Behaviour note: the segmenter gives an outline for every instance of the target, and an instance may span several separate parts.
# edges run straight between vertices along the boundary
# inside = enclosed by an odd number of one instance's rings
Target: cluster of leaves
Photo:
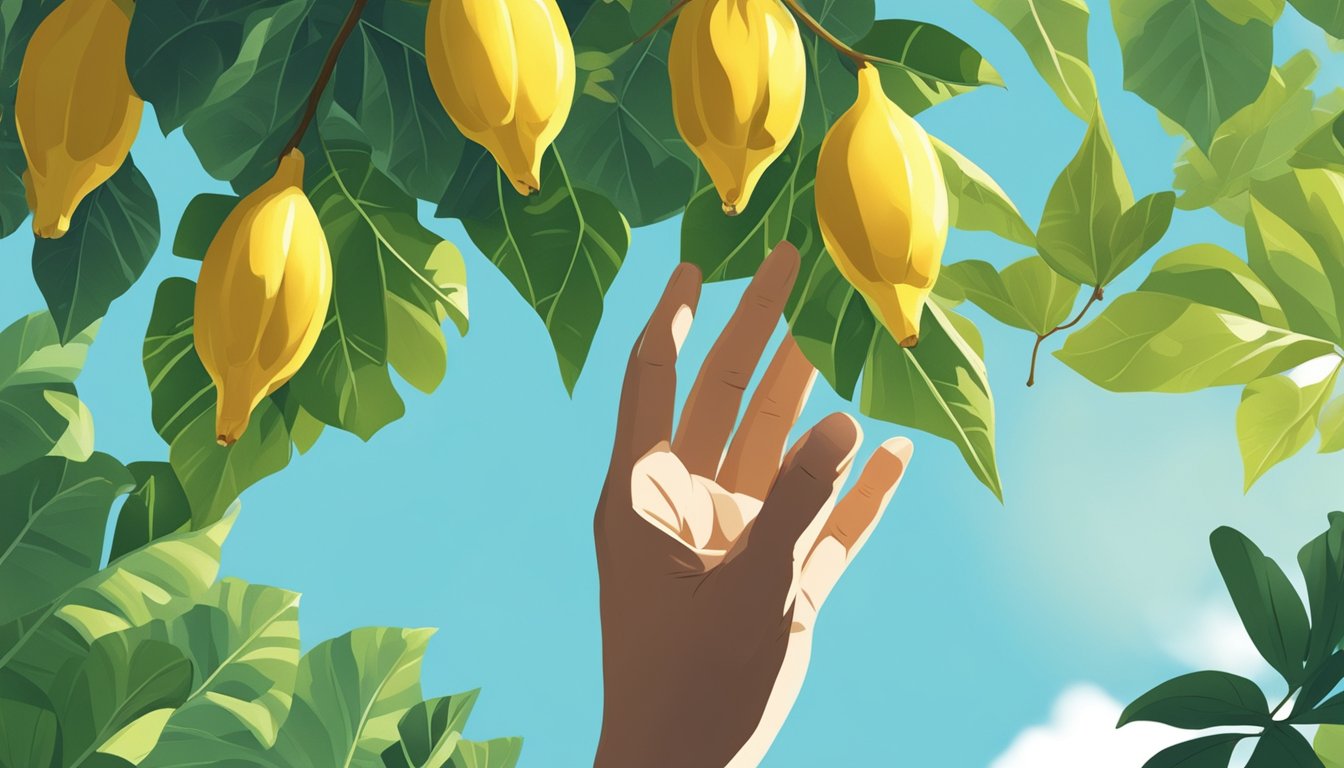
[[[160,462],[122,463],[92,449],[92,422],[72,386],[93,334],[90,330],[61,345],[58,321],[46,312],[25,317],[0,333],[0,414],[29,415],[28,421],[0,427],[0,694],[0,766],[7,768],[105,768],[223,764],[261,768],[356,766],[370,768],[511,768],[518,761],[521,739],[470,742],[460,736],[478,692],[423,700],[419,682],[420,663],[432,629],[363,628],[317,645],[300,657],[297,593],[218,577],[220,550],[237,512],[206,520],[196,517],[170,465]],[[128,493],[116,517],[109,554],[103,562],[104,541],[116,500]]]
[[[1285,682],[1288,694],[1272,709],[1262,688],[1247,678],[1221,671],[1201,671],[1173,678],[1139,697],[1123,711],[1118,726],[1138,721],[1156,722],[1190,730],[1223,729],[1164,749],[1148,761],[1143,768],[1215,768],[1227,766],[1237,745],[1248,738],[1257,742],[1246,768],[1326,768],[1344,764],[1344,693],[1334,692],[1344,680],[1344,651],[1339,646],[1344,637],[1344,512],[1329,515],[1329,529],[1306,544],[1297,555],[1307,592],[1305,605],[1281,567],[1239,531],[1222,526],[1209,537],[1213,555],[1245,630],[1260,654]],[[1313,746],[1296,726],[1320,726]]]

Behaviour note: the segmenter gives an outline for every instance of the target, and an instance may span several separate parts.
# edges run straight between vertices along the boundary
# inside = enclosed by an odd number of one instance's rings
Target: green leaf
[[[522,749],[522,739],[516,737],[495,739],[483,742],[459,741],[454,756],[449,764],[450,768],[513,768],[517,765]]]
[[[146,635],[184,650],[193,665],[192,685],[183,703],[168,719],[156,747],[139,765],[143,768],[182,766],[197,763],[203,754],[220,763],[252,757],[275,744],[281,724],[288,715],[299,664],[298,594],[226,578],[214,586],[200,604],[165,622],[156,622],[145,628]]]
[[[1324,124],[1334,112],[1330,109],[1344,94],[1337,90],[1319,101],[1308,88],[1320,68],[1316,58],[1310,51],[1302,51],[1273,70],[1265,89],[1252,103],[1235,113],[1217,129],[1207,155],[1192,143],[1185,144],[1175,169],[1174,189],[1182,191],[1176,206],[1187,211],[1209,206],[1235,224],[1242,225],[1249,210],[1247,193],[1252,181],[1269,179],[1287,172],[1295,150],[1316,128]]]
[[[1256,18],[1241,24],[1223,15],[1207,0],[1116,0],[1112,4],[1112,15],[1124,62],[1124,85],[1185,129],[1200,149],[1208,153],[1217,128],[1236,112],[1254,101],[1264,88],[1270,74],[1272,54],[1272,26]]]
[[[1143,768],[1227,768],[1237,744],[1243,739],[1248,738],[1247,734],[1230,733],[1201,737],[1177,744],[1162,750],[1145,762]]]
[[[61,724],[64,766],[79,766],[108,739],[138,718],[155,710],[177,707],[185,700],[191,684],[192,664],[179,649],[167,643],[118,633],[99,638],[91,645],[88,656],[76,667],[65,671],[57,682],[53,699]]]
[[[1200,304],[1227,311],[1280,328],[1286,327],[1287,321],[1275,297],[1245,261],[1220,246],[1209,244],[1197,244],[1178,249],[1158,259],[1149,275],[1139,287],[1140,291],[1168,294]]]
[[[321,123],[324,132],[331,129],[333,120],[354,132],[354,136],[371,148],[372,164],[414,197],[437,202],[445,192],[466,142],[437,99],[428,75],[424,51],[427,7],[398,0],[384,0],[367,6],[340,55],[330,89],[332,111],[340,116],[330,116]]]
[[[0,332],[0,474],[7,473],[43,456],[53,453],[78,453],[90,436],[80,433],[92,430],[86,417],[87,409],[76,399],[73,382],[79,373],[96,329],[94,324],[62,347],[54,321],[48,312],[27,315]]]
[[[268,758],[270,764],[282,768],[328,768],[341,765],[350,768],[382,768],[381,752],[398,739],[397,724],[405,711],[421,701],[419,675],[424,648],[433,630],[415,629],[364,628],[321,643],[308,652],[300,662],[292,709]]]
[[[61,756],[58,747],[60,736],[56,713],[45,692],[22,677],[6,669],[0,669],[0,721],[6,728],[0,729],[0,766],[7,768],[61,768]]]
[[[127,46],[127,66],[135,91],[154,106],[165,134],[180,125],[206,171],[219,180],[233,181],[240,192],[250,190],[274,173],[277,156],[293,134],[323,62],[349,9],[344,4],[301,0],[262,0],[244,5],[203,0],[153,0],[136,6]]]
[[[461,737],[462,730],[479,694],[479,690],[438,698],[422,702],[410,708],[402,717],[398,724],[398,741],[385,749],[382,754],[383,765],[387,768],[446,768],[450,763]]]
[[[38,312],[23,317],[0,332],[0,389],[25,385],[60,384],[72,384],[82,370],[89,347],[98,327],[91,326],[78,336],[62,344],[52,317],[46,312]]]
[[[1328,530],[1314,538],[1299,551],[1298,561],[1306,585],[1312,626],[1306,666],[1310,673],[1318,673],[1317,677],[1325,676],[1324,685],[1314,690],[1310,680],[1296,702],[1295,709],[1313,706],[1327,695],[1340,679],[1329,682],[1330,674],[1344,675],[1344,652],[1335,653],[1335,649],[1344,638],[1344,514],[1330,514]],[[1324,666],[1334,667],[1329,674],[1322,671]],[[1326,665],[1327,656],[1332,662]]]
[[[1031,246],[1036,244],[1035,235],[1009,197],[989,175],[971,161],[937,138],[930,137],[938,156],[948,190],[949,220],[953,227],[964,230],[992,232],[1011,241]]]
[[[646,27],[636,29],[630,11],[615,3],[594,3],[573,33],[578,65],[577,95],[569,118],[557,141],[574,185],[605,193],[635,228],[670,217],[682,209],[695,190],[699,164],[680,137],[673,118],[667,59],[672,24],[632,45]]]
[[[1087,35],[1089,12],[1084,0],[976,0],[977,5],[989,12],[1009,30],[1024,48],[1036,69],[1066,107],[1083,120],[1090,120],[1097,102],[1095,81],[1088,62]]]
[[[1111,243],[1121,217],[1133,204],[1133,194],[1126,175],[1112,144],[1100,109],[1095,111],[1078,152],[1057,178],[1047,198],[1037,234],[1037,243],[1042,257],[1057,271],[1077,283],[1091,285],[1104,285],[1103,279],[1113,272]]]
[[[1244,24],[1251,20],[1258,20],[1271,25],[1276,22],[1284,10],[1285,0],[1210,0],[1211,5],[1223,15],[1229,19],[1239,24]]]
[[[75,212],[70,232],[58,239],[35,239],[31,264],[35,280],[45,298],[62,342],[69,341],[106,313],[113,300],[121,296],[139,279],[157,248],[159,240],[159,216],[157,202],[148,182],[128,157],[110,179],[84,198]]]
[[[976,477],[1001,500],[1002,494],[994,453],[994,409],[987,376],[982,360],[949,319],[949,314],[930,301],[926,306],[921,324],[920,344],[913,348],[900,347],[889,333],[879,329],[874,335],[865,368],[860,405],[862,412],[872,417],[922,430],[951,441],[958,449]]]
[[[835,118],[852,106],[857,95],[857,81],[849,62],[830,45],[800,26],[808,67],[808,75],[801,129],[803,141],[802,150],[807,151],[817,147]],[[847,0],[843,3],[832,0],[801,0],[801,4],[810,15],[835,36],[853,47],[868,33],[874,24],[875,0]],[[942,100],[947,97],[940,94],[918,95],[916,102],[900,104],[911,115],[926,107],[930,99]]]
[[[228,216],[242,198],[236,196],[212,193],[200,193],[190,201],[184,211],[177,228],[172,248],[173,254],[183,258],[199,261],[203,259],[210,244]]]
[[[1281,568],[1240,532],[1225,526],[1211,533],[1210,543],[1216,563],[1247,633],[1262,656],[1293,688],[1299,685],[1303,677],[1303,665],[1308,651],[1309,627],[1306,612],[1299,597]]]
[[[1344,234],[1337,223],[1344,219],[1344,177],[1325,170],[1298,170],[1269,181],[1252,183],[1251,215],[1247,223],[1247,244],[1250,265],[1275,294],[1284,310],[1291,329],[1339,342],[1344,340],[1339,321],[1344,314]]]
[[[884,92],[909,114],[915,114],[927,108],[984,85],[1003,86],[1002,78],[990,63],[976,50],[964,41],[941,27],[924,22],[900,19],[881,19],[873,23],[871,29],[854,47],[861,52],[895,62],[902,66],[877,64]]]
[[[167,535],[180,531],[191,523],[191,511],[189,501],[171,465],[165,462],[136,462],[127,466],[134,480],[135,486],[119,511],[109,559],[114,560]]]
[[[623,261],[630,242],[630,228],[617,208],[601,194],[575,187],[559,154],[552,150],[544,160],[542,178],[548,179],[540,193],[527,197],[519,196],[497,171],[492,190],[496,204],[487,216],[463,218],[463,224],[474,243],[501,271],[542,319],[556,350],[562,380],[569,391],[573,392],[600,321],[603,299]]]
[[[941,278],[955,283],[969,300],[1002,323],[1043,335],[1067,321],[1078,294],[1079,286],[1058,274],[1038,256],[1032,256],[1009,265],[1001,273],[986,261],[968,260],[945,265]]]
[[[1344,726],[1338,725],[1323,725],[1318,730],[1313,742],[1313,747],[1318,757],[1326,768],[1344,768]]]
[[[1237,434],[1243,461],[1246,491],[1270,468],[1300,451],[1315,433],[1317,420],[1326,401],[1331,395],[1342,361],[1336,354],[1303,365],[1301,369],[1320,369],[1321,379],[1312,374],[1305,381],[1299,373],[1272,376],[1256,380],[1247,386],[1237,410],[1236,422]]]
[[[1108,284],[1159,242],[1165,234],[1170,224],[1175,201],[1174,193],[1165,191],[1146,196],[1124,211],[1117,222],[1111,239],[1109,264],[1100,281],[1103,285]]]
[[[1318,420],[1318,426],[1321,435],[1319,453],[1331,453],[1344,449],[1344,394],[1332,400],[1324,407]]]
[[[1323,764],[1314,752],[1310,742],[1298,731],[1290,726],[1281,724],[1265,729],[1245,768],[1323,768]]]
[[[1344,721],[1344,698],[1333,696],[1325,705],[1319,705],[1344,679],[1344,652],[1317,651],[1323,637],[1338,636],[1339,631],[1337,586],[1330,589],[1334,594],[1324,596],[1327,605],[1323,608],[1316,602],[1323,598],[1314,592],[1310,594],[1312,618],[1313,623],[1307,665],[1307,675],[1300,693],[1294,701],[1292,715],[1288,721],[1297,724]],[[1333,612],[1333,615],[1322,615],[1321,610]],[[1308,583],[1309,593],[1314,588]],[[1318,620],[1323,623],[1319,626],[1315,624]]]
[[[195,351],[193,339],[193,312],[195,284],[183,278],[169,278],[160,284],[146,334],[143,357],[152,402],[151,415],[155,428],[170,446],[169,460],[191,504],[193,527],[201,527],[217,520],[244,489],[287,466],[290,456],[290,440],[281,411],[272,398],[265,399],[253,413],[248,429],[237,443],[227,447],[217,445],[215,428],[215,388]]]
[[[1294,8],[1305,18],[1320,27],[1329,35],[1336,38],[1344,37],[1344,0],[1289,0]]]
[[[1186,299],[1160,293],[1140,292],[1118,296],[1093,322],[1071,334],[1056,357],[1094,383],[1111,391],[1189,392],[1209,387],[1248,383],[1262,377],[1280,373],[1333,351],[1332,344]]]
[[[1344,171],[1344,111],[1329,118],[1305,139],[1288,162],[1290,166],[1300,168],[1325,168],[1337,171]]]
[[[66,429],[53,446],[48,455],[79,461],[86,461],[93,452],[93,426],[92,415],[87,406],[73,393],[54,390],[48,390],[45,394],[46,403],[66,421]]]
[[[1201,671],[1180,676],[1164,682],[1132,702],[1122,713],[1117,727],[1140,721],[1149,721],[1191,730],[1234,725],[1259,726],[1270,722],[1270,710],[1263,693],[1255,683],[1245,678],[1225,672]]]
[[[8,666],[42,687],[49,687],[71,660],[83,657],[93,640],[176,615],[203,598],[219,571],[220,548],[236,517],[231,515],[201,530],[182,532],[158,540],[115,561],[69,589],[43,609],[0,629],[10,646],[0,654],[0,667]]]
[[[108,515],[115,498],[130,489],[133,479],[116,460],[105,454],[94,454],[87,462],[78,463],[58,458],[43,458],[7,475],[0,475],[0,499],[7,500],[0,509],[0,584],[9,585],[0,592],[0,626],[49,605],[64,593],[99,570]]]

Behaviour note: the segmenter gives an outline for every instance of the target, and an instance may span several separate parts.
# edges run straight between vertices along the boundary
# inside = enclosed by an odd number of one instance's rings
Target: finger
[[[822,530],[819,539],[803,563],[800,581],[803,600],[794,619],[805,621],[807,616],[814,616],[854,557],[873,531],[897,488],[913,453],[913,445],[906,438],[898,437],[884,442],[869,460],[854,487],[839,501]]]
[[[742,568],[766,574],[768,580],[780,579],[785,590],[793,586],[786,572],[795,571],[812,545],[827,517],[838,489],[847,475],[861,437],[861,430],[854,418],[842,413],[836,413],[826,417],[801,438],[790,453],[765,499],[761,510],[746,534],[746,543],[739,557]]]
[[[727,490],[740,493],[759,499],[764,498],[779,471],[782,456],[788,437],[806,401],[816,373],[815,369],[803,354],[791,335],[786,334],[750,401],[719,472],[718,483]]]
[[[673,445],[676,452],[693,474],[711,478],[715,476],[738,413],[742,397],[784,307],[799,269],[798,251],[787,243],[780,243],[764,261],[749,285],[732,317],[711,350],[697,377],[686,403]]]
[[[675,269],[644,330],[636,340],[630,355],[622,391],[613,456],[613,465],[630,466],[660,442],[670,440],[675,401],[676,383],[675,364],[679,350],[689,331],[700,293],[701,277],[699,269],[692,264],[682,263]]]

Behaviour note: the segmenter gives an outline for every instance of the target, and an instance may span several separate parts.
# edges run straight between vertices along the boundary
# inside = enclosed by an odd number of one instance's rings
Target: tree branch
[[[868,63],[893,65],[905,69],[909,69],[906,65],[896,61],[862,53],[852,48],[827,30],[802,7],[797,0],[782,0],[801,22],[818,37],[843,55],[860,65]]]
[[[1095,303],[1103,299],[1103,287],[1097,286],[1088,300],[1076,316],[1067,323],[1057,326],[1044,334],[1038,334],[1032,352],[1028,379],[1026,383],[1028,387],[1033,386],[1036,366],[1040,347],[1044,340],[1060,331],[1066,330],[1078,324]]]
[[[297,148],[315,116],[322,95],[334,71],[338,57],[345,43],[353,31],[368,0],[355,0],[335,38],[311,91],[302,117],[292,137],[279,154],[281,158]]]
[[[678,0],[660,19],[647,30],[625,46],[629,47],[639,43],[646,39],[655,33],[680,12],[692,0]]]

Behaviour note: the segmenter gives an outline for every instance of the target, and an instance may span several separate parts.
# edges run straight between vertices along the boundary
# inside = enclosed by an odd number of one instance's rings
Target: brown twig
[[[1067,323],[1057,326],[1044,334],[1038,334],[1032,352],[1028,379],[1026,384],[1029,388],[1034,385],[1035,372],[1039,350],[1045,339],[1060,331],[1066,330],[1078,324],[1095,303],[1103,299],[1103,287],[1097,286],[1088,300],[1076,316]]]
[[[629,43],[625,47],[629,47],[638,44],[655,33],[680,12],[692,0],[678,0],[669,11],[647,30]]]
[[[799,20],[818,37],[843,55],[860,65],[866,63],[885,64],[908,69],[903,63],[880,57],[865,54],[852,48],[827,30],[802,7],[797,0],[784,0],[784,2]]]
[[[292,137],[279,154],[281,158],[299,146],[317,111],[321,97],[334,71],[338,57],[345,43],[353,31],[368,0],[355,0],[335,38],[312,89],[302,117]]]

